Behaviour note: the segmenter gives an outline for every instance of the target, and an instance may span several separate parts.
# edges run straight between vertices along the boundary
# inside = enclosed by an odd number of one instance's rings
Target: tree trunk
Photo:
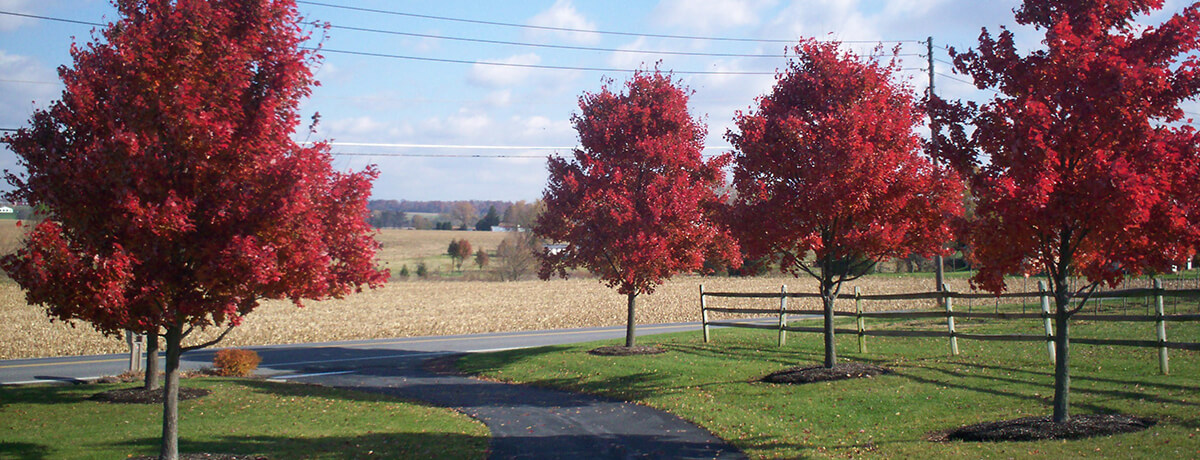
[[[1054,341],[1056,357],[1055,362],[1055,378],[1053,408],[1053,421],[1057,423],[1069,421],[1069,388],[1070,384],[1069,365],[1069,343],[1068,324],[1070,315],[1066,313],[1068,306],[1060,298],[1055,317],[1055,336]]]
[[[180,357],[182,353],[182,325],[175,325],[168,328],[165,335],[166,347],[166,361],[165,365],[166,373],[164,391],[162,441],[159,460],[177,460],[179,455],[178,448],[178,394],[180,379],[179,373]]]
[[[636,324],[635,319],[636,293],[628,293],[627,298],[628,307],[627,316],[626,347],[635,347],[635,332]]]
[[[151,390],[159,388],[161,384],[159,376],[160,370],[160,365],[158,357],[159,347],[159,340],[156,332],[152,334],[146,334],[145,340],[146,348],[146,364],[144,368],[144,389]]]
[[[836,364],[835,340],[834,329],[834,309],[835,294],[832,286],[824,287],[822,293],[824,320],[824,367],[831,370]]]

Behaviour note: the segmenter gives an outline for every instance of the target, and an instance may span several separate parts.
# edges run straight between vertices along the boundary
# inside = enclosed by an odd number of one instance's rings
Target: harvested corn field
[[[625,321],[625,298],[595,279],[501,282],[473,281],[394,281],[377,290],[360,293],[344,299],[308,303],[301,309],[286,301],[266,302],[232,332],[219,346],[240,346],[342,340],[623,325]],[[0,359],[123,352],[125,341],[100,335],[86,323],[78,323],[75,328],[60,322],[50,322],[40,307],[27,306],[18,287],[10,281],[0,282],[0,322],[5,329],[0,346]],[[699,284],[704,283],[707,290],[778,292],[781,284],[788,284],[789,291],[816,290],[811,280],[777,277],[739,278],[679,276],[659,288],[654,294],[638,297],[638,323],[699,321]],[[866,293],[914,292],[932,289],[932,277],[867,277],[855,283]],[[776,299],[722,299],[725,305],[757,305],[767,308],[779,306]],[[880,302],[864,306],[871,310],[920,307],[910,303]],[[791,308],[817,307],[816,299],[804,299],[808,304],[791,301]],[[965,280],[951,280],[953,289],[965,287]],[[219,331],[211,330],[193,340],[214,336]],[[845,301],[838,308],[852,310],[854,303]]]
[[[382,246],[378,262],[396,272],[405,265],[415,269],[414,261],[427,261],[433,274],[426,280],[414,276],[405,280],[395,276],[385,287],[336,300],[308,303],[301,309],[285,301],[269,301],[253,312],[219,346],[242,346],[290,343],[621,325],[625,324],[625,298],[592,277],[545,281],[532,279],[510,282],[491,281],[490,271],[465,264],[462,272],[451,269],[444,253],[451,239],[467,239],[475,247],[492,253],[507,234],[486,232],[383,230],[377,237]],[[71,325],[49,321],[42,308],[27,305],[17,284],[4,278],[0,283],[0,359],[125,352],[123,339],[102,336],[84,321]],[[655,293],[638,297],[638,323],[699,321],[699,284],[710,291],[777,292],[784,283],[790,292],[816,292],[815,280],[775,275],[751,278],[680,276],[659,287]],[[934,281],[930,274],[905,275],[870,275],[842,288],[848,294],[857,286],[866,294],[933,291]],[[934,308],[932,301],[866,302],[866,310]],[[709,306],[755,306],[778,309],[778,299],[719,299]],[[15,250],[20,228],[0,224],[0,237],[8,235],[6,250]],[[818,299],[790,299],[789,308],[820,308]],[[961,274],[946,281],[952,291],[968,288]],[[214,337],[221,331],[210,330],[192,337],[192,344]],[[838,310],[853,311],[853,301],[839,301]],[[1014,290],[1033,286],[1014,281]]]

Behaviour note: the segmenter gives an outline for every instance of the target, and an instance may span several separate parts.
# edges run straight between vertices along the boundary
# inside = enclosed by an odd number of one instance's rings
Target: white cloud
[[[588,20],[576,10],[569,0],[557,0],[549,9],[545,10],[530,18],[528,24],[533,26],[572,29],[584,31],[595,31],[596,27],[594,23]],[[542,30],[540,31],[531,31],[530,34],[536,36],[550,36],[570,41],[575,43],[594,44],[600,42],[600,35],[593,33],[574,31],[556,31]]]
[[[368,116],[362,116],[353,118],[334,120],[328,123],[329,132],[336,137],[341,137],[340,135],[344,134],[357,137],[365,135],[378,133],[385,130],[386,124],[375,120]]]
[[[10,54],[0,49],[0,103],[0,123],[6,126],[23,125],[35,108],[44,108],[60,95],[62,87],[54,70],[27,56]]]
[[[447,142],[457,144],[471,142],[488,137],[496,132],[492,127],[493,121],[487,114],[475,112],[467,109],[460,109],[458,113],[444,117],[433,117],[423,120],[420,124],[421,133],[437,142]]]
[[[0,0],[0,10],[18,13],[29,14],[34,13],[32,6],[35,2],[31,0]],[[33,22],[33,19],[9,15],[0,15],[0,31],[11,31]]]
[[[575,132],[569,120],[565,118],[559,119],[552,119],[545,116],[536,115],[528,117],[513,116],[511,120],[513,124],[521,128],[515,132],[520,143],[553,146],[563,146],[574,145]]]
[[[472,66],[467,78],[468,82],[479,86],[491,88],[509,87],[526,82],[535,69],[521,66],[526,65],[535,65],[541,62],[540,56],[534,53],[523,54],[511,56],[507,58],[494,60],[484,60],[484,62],[515,65],[516,66],[490,65],[477,63]]]
[[[618,68],[633,68],[648,67],[644,64],[651,64],[657,59],[654,55],[643,53],[613,52],[609,59],[609,65]],[[650,50],[646,37],[639,37],[631,42],[617,46],[618,50],[636,50],[643,51]]]
[[[508,89],[493,91],[486,96],[483,103],[495,108],[508,107],[512,102],[512,91]]]
[[[774,5],[775,0],[662,0],[652,13],[663,25],[684,29],[698,33],[706,33],[718,30],[757,25],[760,21],[759,16],[763,10]]]

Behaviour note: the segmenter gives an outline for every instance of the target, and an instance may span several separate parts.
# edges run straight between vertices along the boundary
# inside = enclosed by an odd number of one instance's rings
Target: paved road
[[[643,406],[596,397],[522,385],[509,385],[454,376],[432,374],[422,368],[425,360],[452,354],[572,343],[624,337],[624,327],[595,328],[301,344],[254,347],[263,359],[257,374],[273,379],[299,381],[394,395],[455,408],[484,422],[492,433],[490,444],[491,459],[529,458],[706,458],[739,459],[745,456],[710,433],[672,415]],[[128,364],[128,354],[22,360],[0,361],[0,384],[11,384],[58,381],[74,382],[122,372]],[[696,322],[640,326],[639,335],[698,330]],[[198,368],[210,365],[214,350],[200,350],[183,355],[182,367]]]
[[[424,358],[448,352],[478,352],[583,342],[624,337],[624,326],[610,327],[405,338],[280,345],[252,347],[263,359],[258,372],[261,376],[288,378],[290,374],[323,372],[331,366],[342,368],[357,363],[366,366],[383,359],[398,358]],[[61,381],[76,382],[103,376],[119,374],[127,369],[128,354],[84,356],[0,361],[0,385]],[[699,323],[674,323],[638,326],[638,335],[645,335],[685,331],[698,331]],[[180,366],[185,369],[197,369],[210,366],[215,349],[203,349],[183,354]]]

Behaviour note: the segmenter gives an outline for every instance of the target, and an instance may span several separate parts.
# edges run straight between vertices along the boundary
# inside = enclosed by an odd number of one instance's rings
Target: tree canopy
[[[737,192],[729,219],[749,259],[767,258],[792,275],[807,274],[817,280],[826,305],[826,368],[835,366],[832,338],[832,303],[842,283],[864,275],[873,264],[885,258],[938,253],[953,236],[954,219],[962,214],[962,185],[955,172],[936,166],[921,154],[922,142],[915,130],[922,120],[910,87],[895,80],[896,60],[886,64],[842,50],[838,43],[802,40],[770,93],[759,98],[756,110],[736,115],[736,130],[725,135],[736,149],[732,183]]]
[[[61,100],[33,114],[28,126],[6,138],[27,173],[6,176],[15,189],[5,198],[43,208],[47,219],[34,228],[24,248],[3,259],[3,269],[26,290],[28,303],[44,305],[50,316],[67,321],[84,320],[104,333],[116,335],[127,329],[165,337],[168,355],[163,458],[177,456],[178,357],[182,351],[214,342],[183,347],[183,340],[198,328],[235,326],[264,299],[289,299],[299,305],[303,300],[339,297],[385,282],[386,274],[373,265],[378,245],[368,224],[366,204],[375,170],[344,174],[333,170],[327,144],[299,145],[291,139],[300,121],[296,108],[314,84],[310,66],[319,56],[301,46],[308,39],[292,0],[117,0],[119,19],[105,27],[91,43],[71,47],[73,65],[59,69],[65,87]]]
[[[975,128],[969,138],[960,134],[946,154],[969,176],[977,199],[976,218],[968,237],[979,270],[971,283],[998,293],[1004,289],[1004,275],[1046,273],[1056,300],[1056,382],[1054,420],[1067,420],[1067,321],[1100,283],[1114,285],[1126,276],[1165,270],[1191,256],[1200,236],[1197,187],[1198,177],[1197,132],[1183,121],[1182,101],[1195,98],[1200,90],[1196,53],[1200,37],[1200,6],[1193,4],[1156,27],[1138,23],[1141,16],[1162,8],[1162,0],[1026,0],[1015,12],[1017,22],[1044,32],[1043,48],[1021,56],[1017,51],[1013,32],[1002,29],[996,37],[984,29],[977,49],[954,54],[956,69],[972,76],[979,88],[994,88],[999,94],[981,106],[957,106],[956,114]],[[1088,281],[1078,286],[1069,286],[1071,276],[1082,276]],[[1073,296],[1084,296],[1084,301],[1071,306]]]
[[[626,84],[624,93],[616,93],[607,84],[597,93],[587,93],[580,97],[580,113],[572,117],[582,147],[573,151],[573,160],[551,157],[548,162],[550,177],[544,196],[545,210],[538,219],[534,232],[548,239],[568,243],[561,251],[543,253],[540,274],[543,280],[557,274],[566,278],[568,268],[584,267],[629,298],[628,346],[632,346],[634,297],[652,290],[675,273],[700,270],[706,257],[716,254],[727,259],[736,259],[736,245],[711,214],[721,203],[715,191],[724,178],[721,169],[729,160],[724,156],[705,161],[702,152],[705,129],[687,110],[688,93],[666,75],[656,72],[637,72]]]

